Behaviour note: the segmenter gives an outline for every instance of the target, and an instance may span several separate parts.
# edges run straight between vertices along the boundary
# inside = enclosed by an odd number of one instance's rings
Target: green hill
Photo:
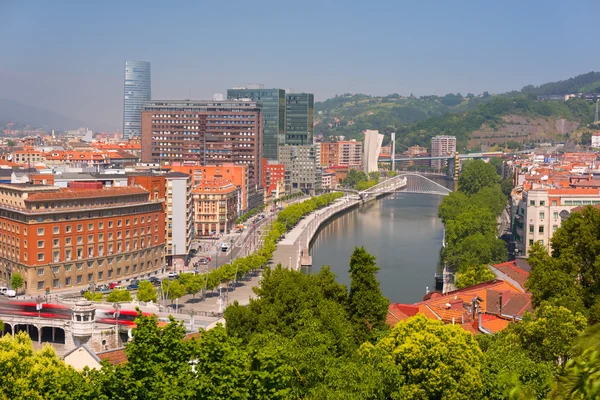
[[[523,90],[492,96],[486,92],[480,96],[455,94],[440,96],[404,97],[394,94],[383,97],[376,97],[360,94],[338,96],[315,104],[316,118],[315,133],[323,135],[325,139],[340,135],[361,140],[364,129],[375,129],[386,134],[384,145],[389,142],[389,132],[397,132],[397,140],[400,144],[396,151],[403,151],[405,147],[417,144],[429,147],[431,137],[441,134],[456,135],[460,149],[478,149],[482,147],[499,145],[503,146],[545,141],[568,140],[580,125],[593,122],[594,102],[578,98],[567,101],[538,101],[537,96],[547,94],[585,93],[600,92],[600,73],[592,72],[563,81],[549,83],[538,86],[526,86]]]

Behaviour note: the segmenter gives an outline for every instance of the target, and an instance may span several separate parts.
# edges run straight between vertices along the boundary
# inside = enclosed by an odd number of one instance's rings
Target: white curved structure
[[[381,151],[382,144],[384,135],[379,133],[379,131],[375,130],[367,130],[363,133],[365,134],[364,147],[364,155],[363,159],[364,165],[364,172],[368,174],[370,172],[378,171],[378,167],[377,164],[379,155]]]

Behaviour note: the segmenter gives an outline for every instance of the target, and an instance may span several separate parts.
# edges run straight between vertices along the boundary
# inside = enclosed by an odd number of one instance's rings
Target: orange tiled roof
[[[496,333],[506,328],[510,322],[508,320],[504,319],[498,317],[493,315],[486,314],[481,316],[482,318],[481,323],[482,327],[492,333]]]
[[[586,188],[569,188],[567,189],[548,189],[548,194],[551,195],[600,195],[600,189]]]
[[[55,200],[80,199],[83,198],[102,198],[122,196],[127,195],[148,194],[148,191],[138,186],[129,186],[127,187],[114,187],[98,189],[77,189],[61,188],[61,190],[56,192],[42,193],[33,193],[29,195],[25,202],[31,202]]]
[[[516,261],[509,262],[493,265],[493,267],[497,269],[518,283],[523,287],[529,276],[529,272],[525,271],[521,269],[516,266]]]
[[[220,179],[208,180],[204,180],[202,181],[192,189],[193,193],[218,192],[225,193],[229,193],[233,191],[237,190],[237,186],[236,186],[228,180],[219,178]]]
[[[99,359],[107,361],[113,365],[117,365],[122,364],[127,362],[127,358],[124,347],[116,349],[100,352],[96,354]]]

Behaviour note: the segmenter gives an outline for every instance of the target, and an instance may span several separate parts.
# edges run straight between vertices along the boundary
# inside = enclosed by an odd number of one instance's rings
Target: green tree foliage
[[[97,292],[91,292],[88,290],[83,294],[84,298],[90,301],[98,301],[96,302],[102,301],[103,297],[104,297],[103,293]]]
[[[157,300],[157,290],[151,282],[147,281],[141,281],[137,293],[137,300],[144,302],[151,302],[149,301],[156,302]]]
[[[18,292],[22,288],[24,284],[24,279],[23,277],[20,273],[16,272],[11,275],[10,284],[11,284],[11,288]]]
[[[459,191],[457,192],[452,192],[447,196],[444,197],[438,208],[438,216],[445,225],[448,221],[456,219],[456,217],[467,209],[471,204],[469,198],[465,193]]]
[[[491,280],[495,278],[494,274],[487,265],[483,264],[478,265],[468,265],[461,269],[461,271],[457,273],[455,283],[457,288],[462,288],[474,285],[479,283],[484,282]]]
[[[184,296],[187,292],[186,286],[178,280],[174,280],[164,279],[161,286],[163,295],[165,298],[171,300],[171,302]]]
[[[513,183],[511,179],[510,178],[506,178],[501,181],[501,190],[503,194],[507,197],[510,196],[511,193],[513,188]]]
[[[88,384],[84,377],[57,357],[55,351],[50,345],[45,345],[40,351],[34,351],[31,340],[25,332],[21,332],[14,337],[7,335],[0,339],[0,371],[2,375],[0,382],[0,396],[4,399],[91,399]]]
[[[107,302],[128,302],[132,301],[132,298],[131,294],[128,290],[124,289],[120,289],[118,290],[114,290],[108,294],[108,295],[106,299]]]
[[[600,87],[600,72],[589,72],[566,80],[546,83],[536,87],[537,86],[529,85],[522,88],[522,93],[539,95],[560,94],[583,93],[597,92]]]
[[[486,236],[478,232],[453,245],[446,247],[443,252],[444,259],[449,266],[458,268],[458,273],[463,272],[463,268],[471,265],[490,264],[505,262],[507,258],[506,246],[505,242],[492,236]]]
[[[341,183],[343,187],[350,188],[355,188],[359,182],[366,182],[370,179],[365,172],[358,170],[350,169],[347,174],[346,178],[343,179]]]
[[[348,307],[349,315],[354,324],[358,344],[370,340],[374,340],[378,332],[387,328],[386,319],[389,302],[381,293],[377,279],[376,274],[379,270],[375,263],[375,257],[371,255],[362,247],[356,247],[351,257],[349,274],[351,282],[348,300]]]
[[[469,160],[464,162],[462,170],[459,176],[459,190],[468,195],[474,194],[486,187],[492,187],[496,185],[500,182],[500,176],[496,173],[496,169],[493,165],[480,160]]]
[[[590,146],[592,141],[592,132],[590,131],[586,131],[582,133],[580,140],[580,144],[586,146]]]
[[[507,196],[503,193],[500,185],[495,185],[493,186],[485,187],[480,190],[476,193],[471,196],[471,200],[473,204],[481,208],[487,208],[495,217],[501,214],[507,205]]]
[[[561,304],[574,311],[580,311],[584,309],[592,323],[600,321],[600,257],[600,211],[590,206],[579,212],[574,212],[569,217],[554,234],[551,240],[552,248],[552,256],[548,256],[543,247],[537,245],[531,249],[528,260],[532,269],[527,285],[532,294],[532,300],[535,306],[545,300],[555,304]]]
[[[492,212],[485,208],[471,207],[456,216],[456,218],[446,222],[446,241],[449,246],[457,245],[461,241],[472,235],[478,233],[486,237],[495,237],[497,232],[496,227],[496,217]]]
[[[483,360],[483,355],[472,335],[456,325],[445,325],[440,321],[431,320],[422,315],[417,315],[395,325],[391,332],[374,345],[366,344],[360,349],[374,364],[379,364],[391,381],[387,389],[390,398],[407,399],[479,399],[482,391],[481,371],[480,367]]]

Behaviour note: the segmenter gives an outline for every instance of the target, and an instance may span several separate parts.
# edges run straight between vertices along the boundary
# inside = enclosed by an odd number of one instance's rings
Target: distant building
[[[330,170],[327,170],[322,172],[322,178],[321,185],[322,189],[335,189],[337,185],[336,177],[336,173],[335,172]]]
[[[364,132],[365,138],[364,143],[364,147],[363,168],[366,173],[378,171],[378,160],[382,145],[384,135],[380,134],[378,130],[367,130]]]
[[[285,145],[309,145],[313,144],[314,126],[314,95],[309,93],[286,93],[286,128]]]
[[[324,142],[320,142],[320,166],[327,167],[336,165],[339,166],[347,166],[352,169],[362,169],[363,156],[362,151],[362,143],[355,140],[348,141]]]
[[[279,182],[285,182],[285,166],[274,162],[270,162],[265,158],[263,158],[263,166],[262,170],[263,175],[262,180],[262,185],[265,190],[267,197],[272,197],[274,191],[276,192],[274,198],[276,198],[281,194],[277,191]]]
[[[431,157],[453,156],[456,152],[456,137],[452,136],[447,136],[436,136],[431,139]],[[431,160],[431,167],[437,169],[441,169],[442,167],[447,165],[447,160]]]
[[[173,163],[184,164],[222,165],[226,164],[245,165],[248,169],[248,207],[253,208],[263,203],[263,191],[261,187],[262,149],[262,103],[255,101],[232,100],[224,101],[201,101],[191,100],[169,101],[155,100],[145,103],[142,115],[142,162],[169,165]]]
[[[191,179],[189,175],[177,172],[171,172],[165,175],[166,183],[166,253],[175,268],[180,267],[187,264],[192,238],[193,240],[193,228],[194,214]]]
[[[596,133],[592,135],[591,142],[591,146],[593,147],[600,148],[600,133]]]
[[[214,179],[200,182],[192,191],[193,196],[194,218],[195,231],[198,236],[209,236],[229,233],[234,226],[235,221],[237,217],[237,201],[238,190],[236,186],[230,182],[224,179]]]
[[[301,191],[310,193],[317,189],[321,189],[321,168],[319,164],[320,156],[320,146],[318,145],[306,145],[284,146],[280,147],[279,152],[279,157],[280,163],[284,165],[286,173],[286,179],[289,183],[289,187],[286,187],[286,192],[291,193]]]
[[[149,62],[141,61],[125,61],[124,92],[123,125],[123,138],[128,139],[141,136],[141,114],[144,101],[151,101],[151,71]]]
[[[286,99],[284,89],[247,88],[242,88],[227,89],[227,96],[228,100],[244,99],[246,98],[255,101],[260,101],[262,104],[262,111],[264,123],[263,132],[263,144],[261,157],[271,161],[276,161],[278,157],[278,146],[285,144],[286,114]]]

